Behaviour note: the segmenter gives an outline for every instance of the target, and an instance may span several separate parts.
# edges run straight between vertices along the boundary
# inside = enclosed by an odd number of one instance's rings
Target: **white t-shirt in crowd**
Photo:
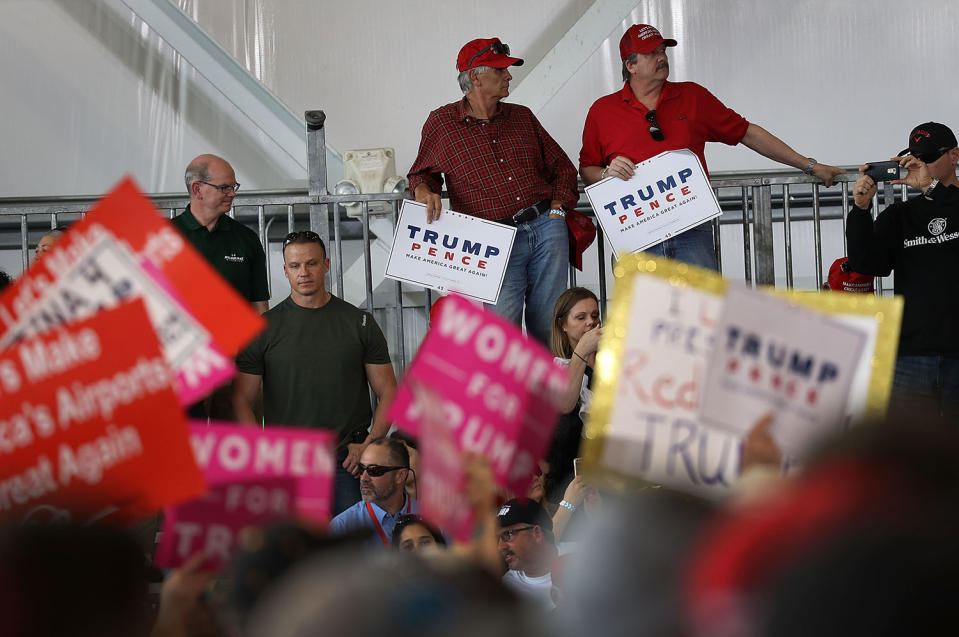
[[[590,410],[590,406],[592,393],[588,386],[589,379],[584,372],[582,380],[582,385],[580,391],[580,416],[584,423]],[[570,359],[558,357],[554,357],[554,361],[568,368],[570,363]]]
[[[551,610],[555,608],[551,594],[552,586],[551,573],[536,577],[529,577],[523,571],[509,570],[502,578],[505,585],[522,597],[536,604],[540,605],[546,610]]]

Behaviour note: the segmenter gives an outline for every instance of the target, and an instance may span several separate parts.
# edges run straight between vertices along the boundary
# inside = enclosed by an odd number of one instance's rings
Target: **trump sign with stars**
[[[721,209],[697,156],[689,150],[666,151],[637,165],[633,177],[627,181],[614,177],[609,177],[586,188],[586,194],[606,236],[617,254],[638,252],[677,235],[721,214]]]

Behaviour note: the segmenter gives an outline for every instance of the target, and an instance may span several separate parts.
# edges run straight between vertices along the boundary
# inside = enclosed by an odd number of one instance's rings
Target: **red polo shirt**
[[[737,113],[727,107],[702,86],[691,82],[674,83],[665,81],[656,108],[657,121],[664,135],[664,141],[656,142],[649,133],[649,124],[645,119],[648,109],[635,98],[628,83],[618,92],[602,97],[591,106],[586,119],[583,134],[583,145],[579,160],[580,166],[607,166],[615,156],[622,155],[637,163],[668,150],[689,149],[697,155],[708,174],[704,153],[705,142],[723,142],[730,145],[739,144],[750,123]]]

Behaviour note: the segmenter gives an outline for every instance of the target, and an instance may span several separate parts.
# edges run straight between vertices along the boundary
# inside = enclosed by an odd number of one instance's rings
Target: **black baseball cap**
[[[516,524],[526,524],[537,525],[548,531],[552,531],[553,526],[552,520],[543,507],[534,500],[526,498],[516,498],[509,501],[502,506],[498,514],[499,523],[501,527],[507,527]]]
[[[951,129],[944,124],[933,122],[929,122],[916,126],[909,135],[909,146],[897,154],[901,156],[909,154],[914,156],[936,154],[941,154],[942,149],[949,150],[958,146],[957,140]]]

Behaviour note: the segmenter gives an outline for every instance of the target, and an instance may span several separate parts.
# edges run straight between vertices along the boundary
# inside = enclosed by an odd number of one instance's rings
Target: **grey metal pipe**
[[[373,291],[370,234],[368,202],[362,202],[362,217],[363,239],[364,261],[364,274],[367,302],[367,311],[372,313],[374,308],[373,301]]]
[[[813,202],[813,214],[814,232],[815,254],[816,284],[818,289],[822,289],[823,282],[822,259],[821,231],[820,196],[818,184],[812,184]]]
[[[752,259],[750,237],[749,209],[748,204],[748,191],[745,185],[741,189],[742,218],[743,223],[744,259],[744,278],[747,283],[752,283]]]
[[[783,191],[784,236],[786,273],[786,282],[787,288],[792,289],[794,285],[793,258],[791,234],[790,188],[789,184],[783,184]]]

